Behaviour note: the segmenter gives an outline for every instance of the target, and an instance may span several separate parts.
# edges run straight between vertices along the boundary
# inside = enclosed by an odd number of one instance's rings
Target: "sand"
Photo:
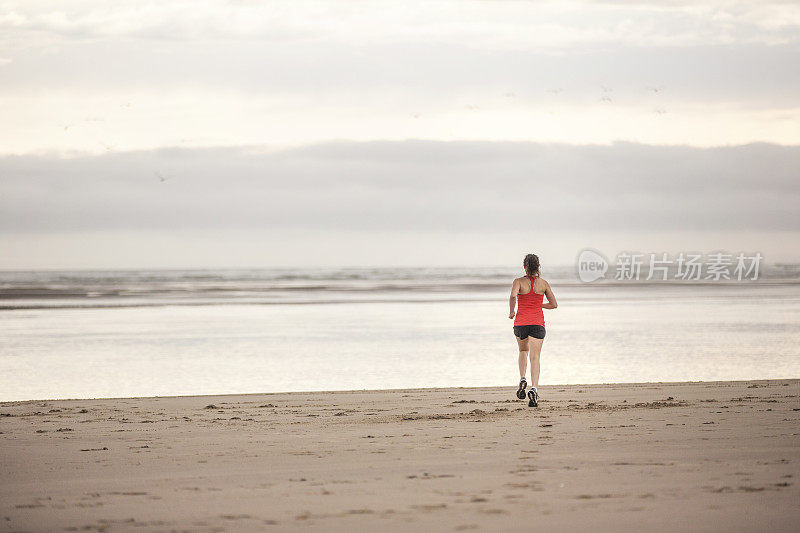
[[[0,531],[233,531],[237,530],[312,531],[507,531],[549,528],[553,530],[797,531],[800,526],[800,380],[745,382],[543,386],[541,406],[536,410],[514,397],[515,388],[441,389],[14,402],[0,403]]]

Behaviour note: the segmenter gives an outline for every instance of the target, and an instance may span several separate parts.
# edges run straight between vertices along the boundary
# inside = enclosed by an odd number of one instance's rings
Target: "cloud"
[[[463,42],[480,49],[516,49],[527,47],[557,49],[573,46],[588,47],[615,43],[629,46],[652,45],[679,46],[702,43],[761,42],[769,44],[796,42],[799,36],[791,31],[800,28],[800,9],[791,3],[778,1],[696,2],[500,2],[468,1],[350,3],[315,1],[301,1],[285,3],[237,2],[206,0],[177,0],[156,2],[120,0],[111,5],[95,0],[69,2],[3,2],[4,13],[0,18],[0,29],[51,35],[65,39],[145,38],[181,41],[232,39],[271,40],[276,38],[372,44],[394,42]]]
[[[206,145],[305,144],[339,138],[358,140],[423,138],[443,140],[466,139],[607,143],[619,139],[652,144],[723,145],[762,141],[789,144],[800,142],[795,124],[800,114],[800,69],[800,8],[786,2],[462,2],[406,3],[165,1],[1,2],[0,14],[0,131],[3,154],[55,149],[101,150],[100,142],[128,151],[171,145],[188,138],[206,138]],[[65,135],[64,125],[81,123],[86,116],[105,116],[104,128],[73,127]]]
[[[797,233],[798,159],[800,104],[800,8],[795,1],[760,1],[390,2],[264,2],[208,0],[0,1],[0,236],[20,254],[14,265],[74,264],[70,247],[79,245],[87,263],[109,264],[107,246],[128,257],[147,247],[146,261],[174,248],[170,264],[180,265],[185,256],[179,244],[216,235],[215,246],[234,241],[243,255],[264,231],[290,258],[306,258],[307,239],[344,261],[355,261],[354,235],[372,231],[371,248],[383,247],[387,264],[418,243],[421,263],[445,251],[454,238],[467,258],[490,247],[511,249],[524,236],[547,231],[551,248],[569,258],[590,232],[611,242],[625,231],[647,236],[672,230],[671,242],[681,245],[685,236],[704,234],[714,247],[723,231],[736,247],[739,234],[782,251]],[[201,266],[219,253],[208,248],[195,262]],[[552,235],[573,235],[568,247]]]
[[[157,230],[162,232],[209,229],[343,231],[368,229],[377,231],[488,232],[527,226],[546,231],[635,231],[800,230],[796,207],[800,196],[800,147],[759,144],[704,149],[678,146],[669,147],[622,143],[605,146],[520,143],[406,141],[402,142],[335,142],[273,152],[257,147],[158,150],[66,159],[52,155],[0,157],[0,230],[7,233],[113,230]]]
[[[48,54],[26,53],[0,69],[0,133],[4,138],[0,152],[21,153],[47,149],[103,150],[100,142],[125,150],[138,150],[183,143],[183,139],[205,139],[204,145],[280,144],[296,145],[335,139],[361,140],[423,138],[445,140],[470,139],[605,143],[624,140],[653,144],[690,144],[704,146],[762,141],[789,144],[800,143],[797,121],[800,117],[800,70],[786,67],[800,62],[800,50],[795,46],[736,45],[718,47],[601,49],[586,53],[557,56],[528,50],[497,54],[456,45],[355,47],[311,45],[250,47],[247,42],[202,43],[186,47],[147,42],[112,42],[101,46],[73,44]],[[105,117],[103,124],[84,122],[87,117]]]

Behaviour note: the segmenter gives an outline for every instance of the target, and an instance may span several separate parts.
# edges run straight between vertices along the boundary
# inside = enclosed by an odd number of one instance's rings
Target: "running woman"
[[[546,334],[543,309],[555,309],[558,305],[548,282],[541,278],[539,272],[540,264],[538,256],[534,254],[529,254],[524,257],[523,265],[526,275],[513,281],[509,302],[510,306],[509,318],[515,320],[513,329],[519,348],[519,368],[521,376],[517,396],[520,400],[525,398],[527,385],[526,376],[528,357],[530,357],[531,369],[531,389],[527,394],[530,407],[538,407],[539,394],[537,390],[540,371],[540,357],[543,341]],[[547,303],[542,302],[546,295]]]

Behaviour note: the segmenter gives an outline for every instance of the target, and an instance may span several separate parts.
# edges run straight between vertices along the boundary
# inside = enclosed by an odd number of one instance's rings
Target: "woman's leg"
[[[544,339],[540,339],[529,337],[530,343],[530,352],[532,387],[538,387],[540,371],[540,356]]]
[[[527,364],[529,353],[529,341],[532,339],[529,337],[522,339],[515,337],[518,343],[519,351],[519,365],[520,375],[521,379],[525,378],[527,369]]]

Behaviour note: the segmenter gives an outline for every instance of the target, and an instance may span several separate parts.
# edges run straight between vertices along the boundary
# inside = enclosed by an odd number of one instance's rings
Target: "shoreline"
[[[416,392],[475,391],[514,388],[506,385],[488,385],[486,386],[460,387],[430,387],[408,388],[372,389],[318,390],[263,392],[200,394],[158,395],[152,396],[89,397],[83,398],[50,398],[19,400],[0,400],[0,407],[8,405],[41,402],[80,401],[99,400],[137,400],[181,398],[234,397],[285,395],[334,394]],[[574,387],[599,388],[609,386],[620,386],[641,387],[654,385],[673,386],[708,384],[767,384],[800,381],[800,377],[788,377],[786,378],[770,378],[746,380],[722,380],[627,382],[591,383],[559,384],[550,384],[540,385],[539,389]]]
[[[48,400],[0,402],[0,523],[10,531],[37,530],[150,531],[179,530],[213,531],[262,529],[316,531],[382,530],[403,532],[415,527],[433,531],[521,531],[536,527],[570,531],[667,529],[678,531],[794,530],[800,518],[800,379],[620,384],[544,385],[538,410],[515,398],[515,387],[457,388]]]

